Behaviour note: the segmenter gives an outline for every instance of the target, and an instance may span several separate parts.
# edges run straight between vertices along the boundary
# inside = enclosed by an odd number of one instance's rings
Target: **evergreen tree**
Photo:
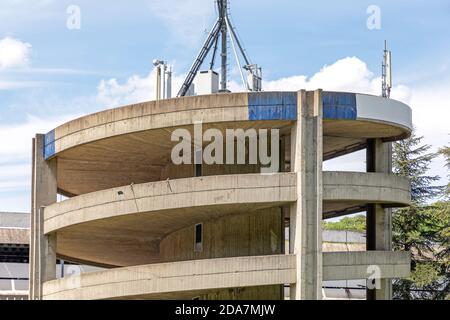
[[[445,158],[446,164],[445,163],[446,168],[450,171],[450,147],[448,146],[446,146],[441,149],[439,153]],[[445,193],[446,193],[445,195],[448,201],[449,199],[450,201],[450,173],[446,176],[449,178],[449,182],[447,185]]]
[[[393,170],[395,174],[411,179],[411,195],[413,203],[417,205],[423,205],[429,200],[435,199],[442,191],[442,187],[433,185],[436,182],[440,180],[440,176],[431,176],[427,175],[431,162],[439,155],[436,153],[429,152],[431,145],[421,144],[423,137],[417,137],[414,130],[410,138],[394,143],[393,148]]]
[[[449,215],[448,204],[428,205],[429,201],[437,198],[444,188],[434,185],[439,180],[439,176],[428,176],[429,167],[432,161],[438,154],[429,152],[432,146],[421,144],[423,137],[418,137],[414,131],[411,137],[393,144],[393,169],[394,173],[411,179],[412,203],[411,207],[395,210],[393,217],[393,250],[408,251],[412,253],[412,261],[411,265],[412,273],[410,278],[397,280],[393,282],[394,298],[403,299],[413,299],[417,298],[428,299],[445,298],[448,290],[448,266],[445,261],[448,263],[448,238],[444,237],[448,231]]]

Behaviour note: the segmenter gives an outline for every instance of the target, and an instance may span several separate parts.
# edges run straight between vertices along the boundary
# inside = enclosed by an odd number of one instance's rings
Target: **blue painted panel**
[[[297,120],[297,92],[260,92],[258,93],[249,93],[248,103],[249,113],[249,121],[264,120]]]
[[[339,119],[356,120],[357,116],[356,94],[352,93],[328,92],[323,92],[323,115],[324,119]]]
[[[44,157],[46,160],[53,156],[55,153],[55,131],[53,130],[51,131],[45,135],[44,142],[44,148],[43,153],[44,151]]]

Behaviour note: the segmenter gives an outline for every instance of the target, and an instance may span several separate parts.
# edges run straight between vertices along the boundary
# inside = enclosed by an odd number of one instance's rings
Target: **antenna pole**
[[[228,60],[228,40],[230,39],[237,62],[245,90],[250,91],[261,91],[262,75],[261,69],[256,65],[251,64],[249,59],[230,20],[228,11],[229,5],[229,0],[215,0],[218,10],[219,16],[216,22],[204,43],[196,59],[191,67],[181,88],[177,96],[182,97],[187,94],[195,78],[208,54],[212,49],[212,58],[209,66],[209,70],[214,69],[215,60],[220,50],[221,62],[221,71],[220,92],[228,92],[227,86]],[[239,50],[246,64],[247,65],[241,67],[238,52]],[[247,82],[245,79],[242,69],[247,70],[248,74]]]
[[[392,74],[391,57],[391,53],[392,52],[387,49],[387,42],[385,39],[384,46],[383,56],[382,71],[382,96],[386,98],[390,98],[390,96],[392,85]]]
[[[382,67],[382,97],[387,97],[386,92],[386,58],[387,44],[385,39],[384,44],[383,58]]]
[[[243,84],[244,88],[246,88],[247,91],[248,89],[248,85],[245,80],[238,55],[237,50],[236,52],[236,47],[234,43],[234,40],[233,33],[230,37],[231,42],[232,44],[232,48],[235,55],[236,62],[238,66]],[[229,22],[228,18],[225,18],[225,19],[228,29],[232,30],[230,25]]]
[[[247,56],[245,51],[242,46],[237,35],[231,22],[228,16],[226,18],[227,24],[229,27],[230,31],[236,42],[237,43],[242,55],[247,66],[251,65],[251,63]]]
[[[215,62],[218,46],[218,42],[219,38],[218,37],[215,39],[213,52],[209,70],[213,70]]]
[[[227,89],[227,48],[227,24],[225,23],[227,14],[228,2],[228,0],[220,0],[220,19],[222,24],[221,33],[222,41],[221,64],[221,91],[226,91]]]
[[[220,18],[215,24],[213,28],[209,34],[204,44],[192,66],[177,96],[180,97],[185,96],[202,64],[213,45],[215,40],[219,35],[220,30],[222,21],[221,23]]]

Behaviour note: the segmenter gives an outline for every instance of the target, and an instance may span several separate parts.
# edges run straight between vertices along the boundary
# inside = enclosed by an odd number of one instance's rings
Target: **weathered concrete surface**
[[[281,173],[269,175],[244,175],[203,177],[174,180],[122,187],[84,195],[51,205],[46,208],[44,229],[46,233],[59,231],[58,255],[68,258],[79,258],[81,262],[93,262],[103,265],[111,265],[122,266],[136,264],[144,264],[160,261],[158,250],[160,241],[166,236],[180,229],[191,227],[196,223],[212,220],[228,215],[247,213],[260,214],[261,209],[278,207],[283,204],[292,203],[297,199],[295,173]],[[390,203],[397,199],[409,202],[409,184],[407,180],[385,174],[372,173],[328,172],[324,174],[324,207],[328,210],[335,210],[371,202]],[[122,245],[110,247],[111,241]]]
[[[133,133],[117,136],[74,147],[62,153],[58,158],[58,186],[61,191],[77,195],[121,186],[132,183],[136,184],[164,180],[168,178],[173,179],[194,176],[194,165],[185,165],[173,167],[171,156],[172,149],[180,141],[171,141],[172,132],[178,129],[187,129],[193,137],[193,126],[188,127],[172,127]],[[279,121],[249,121],[245,122],[235,122],[203,124],[204,131],[210,128],[221,130],[239,128],[246,130],[250,128],[256,129],[263,128],[283,128],[283,123]],[[221,174],[254,173],[260,173],[252,167],[241,165],[220,166]],[[218,174],[216,166],[203,165],[206,176]],[[205,147],[208,142],[204,142]]]
[[[57,198],[57,181],[56,176],[57,166],[56,159],[49,161],[45,161],[43,152],[45,141],[45,135],[37,135],[33,140],[33,149],[32,172],[31,219],[30,228],[31,232],[30,239],[30,299],[40,299],[42,296],[42,283],[56,278],[56,234],[44,234],[44,220],[43,213],[44,207],[56,202]]]
[[[264,215],[262,209],[275,207],[294,201],[296,196],[294,176],[289,173],[284,174],[201,177],[130,186],[76,197],[50,206],[46,210],[46,232],[58,231],[58,253],[69,258],[78,258],[84,261],[116,266],[138,265],[161,261],[159,254],[159,243],[166,236],[181,229],[229,215],[249,214]],[[111,242],[120,243],[120,246],[110,246]]]
[[[249,121],[248,109],[248,93],[231,93],[189,97],[147,102],[103,111],[71,121],[55,129],[55,150],[56,154],[75,146],[110,137],[154,129],[192,125],[194,121],[201,121],[205,124],[210,123]],[[370,125],[370,118],[362,120],[348,121],[326,121],[325,128],[331,136],[340,137],[361,137],[365,138],[378,137],[383,138],[392,137],[404,134],[410,131],[400,124],[390,123],[385,123],[384,130],[378,130],[384,126],[381,121],[377,120],[373,122],[378,125],[376,133]],[[349,124],[353,128],[348,128]]]
[[[261,286],[290,283],[295,281],[295,257],[287,255],[274,255],[276,256],[245,257],[191,261],[149,265],[115,269],[70,277],[45,283],[44,288],[44,299],[67,299],[71,300],[98,299],[119,299],[139,297],[177,298],[177,294],[182,295],[191,292],[192,298],[204,291],[219,289]]]
[[[280,285],[290,282],[294,299],[321,299],[322,253],[321,223],[323,214],[369,204],[377,207],[409,205],[409,184],[387,175],[387,171],[376,169],[377,174],[345,173],[321,174],[322,160],[331,158],[365,148],[369,139],[391,141],[408,136],[411,130],[403,124],[410,118],[409,107],[402,105],[391,122],[385,111],[379,112],[374,106],[391,102],[378,97],[371,97],[359,114],[351,94],[329,96],[326,107],[322,106],[322,91],[312,92],[288,93],[288,97],[298,97],[297,115],[292,115],[295,105],[278,100],[261,94],[251,106],[273,112],[268,121],[250,111],[249,94],[227,94],[192,97],[145,103],[105,111],[69,122],[47,135],[46,154],[50,162],[34,161],[34,172],[52,175],[39,186],[39,177],[33,174],[34,204],[36,195],[59,192],[70,197],[82,195],[60,203],[51,205],[57,199],[41,202],[33,217],[32,266],[44,265],[44,269],[39,268],[36,288],[49,279],[57,248],[59,256],[111,266],[138,266],[110,270],[100,273],[47,282],[44,289],[48,298],[110,299],[115,298],[193,298],[193,294],[204,297],[273,297]],[[171,142],[171,133],[179,127],[192,131],[194,122],[203,122],[203,129],[215,128],[221,131],[237,128],[279,128],[285,148],[280,170],[293,172],[267,176],[251,174],[258,171],[259,166],[229,167],[202,166],[202,174],[215,176],[194,178],[194,166],[173,167],[170,157],[172,147],[178,142]],[[236,220],[256,233],[259,227],[267,231],[271,212],[280,226],[279,209],[291,207],[291,255],[172,262],[181,259],[207,259],[211,257],[259,254],[256,248],[262,244],[262,254],[278,253],[278,247],[266,241],[269,235],[262,235],[246,253],[221,242],[220,230],[208,240],[213,242],[211,249],[203,254],[183,254],[185,241],[191,242],[185,249],[191,251],[193,227],[197,222],[225,229],[228,223]],[[365,261],[376,262],[390,276],[391,267],[388,253],[368,258],[360,255],[350,258],[340,253],[340,257],[331,259],[338,271],[348,277],[360,277]],[[377,233],[385,232],[388,219],[377,220]],[[361,269],[351,269],[349,259],[354,260]],[[375,239],[378,246],[387,241],[385,236]],[[245,236],[246,232],[234,227],[229,233],[240,232]],[[322,111],[327,108],[327,120],[322,120]],[[281,226],[279,234],[274,232],[276,239],[284,232]],[[33,154],[41,156],[39,146]],[[238,288],[243,288],[244,295],[239,295]],[[148,265],[167,261],[172,263]],[[385,160],[377,159],[384,166]]]
[[[296,280],[295,273],[296,258],[291,255],[274,255],[270,256],[246,257],[187,261],[112,269],[104,271],[73,276],[51,281],[44,284],[44,299],[120,299],[141,298],[150,299],[154,298],[187,299],[200,295],[204,295],[209,291],[218,289],[262,286],[291,283]],[[410,275],[410,257],[408,253],[398,252],[385,252],[374,251],[370,252],[343,252],[323,253],[323,281],[338,280],[365,279],[372,275],[369,270],[369,266],[377,266],[381,272],[381,278],[406,277]]]
[[[0,228],[0,243],[3,244],[29,244],[30,238],[30,230],[28,229],[22,229],[4,228]]]
[[[203,228],[203,243],[202,250],[196,251],[194,247],[195,239],[195,225],[173,232],[161,240],[159,254],[162,261],[167,262],[231,257],[246,256],[256,256],[282,254],[282,241],[284,237],[284,221],[280,207],[274,207],[251,213],[227,216],[202,222]]]
[[[303,90],[298,93],[298,120],[294,125],[291,132],[291,170],[297,175],[297,201],[290,206],[290,233],[289,253],[296,255],[297,261],[296,280],[290,289],[290,298],[297,300],[321,300],[322,288],[322,239],[321,235],[322,227],[322,194],[323,190],[322,183],[322,149],[323,145],[322,126],[322,91],[307,92]]]
[[[411,188],[409,179],[386,173],[369,173],[347,172],[323,172],[323,185],[324,215],[325,217],[333,212],[369,203],[376,203],[398,207],[410,205],[411,201],[411,195],[410,197]]]
[[[255,202],[290,202],[295,201],[297,197],[294,193],[296,189],[296,182],[292,173],[281,173],[272,175],[252,175],[216,176],[173,180],[130,186],[126,186],[84,195],[51,205],[46,209],[45,218],[45,229],[46,233],[80,223],[117,216],[142,212],[176,209],[218,204]],[[408,179],[390,174],[378,173],[338,172],[323,172],[323,197],[326,209],[336,209],[344,204],[349,206],[371,202],[402,206],[410,204],[410,183]],[[240,189],[250,191],[244,194],[236,191]]]
[[[67,123],[54,130],[54,157],[58,157],[58,187],[61,192],[70,196],[116,187],[134,182],[135,184],[160,180],[162,176],[167,175],[167,167],[170,163],[170,153],[174,144],[169,137],[176,128],[185,128],[191,131],[195,121],[201,121],[205,129],[214,128],[222,131],[235,128],[277,128],[288,131],[293,122],[289,120],[265,121],[249,121],[248,97],[246,93],[189,97],[149,102],[108,110],[80,118]],[[323,132],[323,151],[325,158],[330,158],[364,148],[368,138],[380,138],[393,140],[409,135],[410,130],[399,124],[368,119],[346,120],[333,120],[329,119],[324,121]]]
[[[261,204],[293,202],[296,198],[296,190],[295,175],[288,173],[266,175],[235,175],[202,177],[165,181],[124,187],[88,194],[51,205],[45,211],[45,233],[47,233],[73,225],[85,222],[147,212],[157,212],[175,209],[184,209],[180,214],[186,219],[190,216],[185,210],[196,211],[195,207],[200,207],[217,205],[224,206],[228,204]],[[159,218],[164,220],[164,216]]]
[[[372,275],[370,267],[375,266],[381,271],[380,275],[382,279],[389,278],[402,278],[410,276],[410,254],[407,252],[372,251],[371,251],[365,252],[331,252],[323,253],[323,280],[339,280],[366,279]]]
[[[367,241],[367,251],[373,251],[375,250],[392,251],[392,214],[391,209],[387,209],[378,203],[374,202],[368,205],[366,217]],[[372,139],[368,141],[367,154],[367,172],[387,173],[391,175],[392,169],[392,144],[384,142],[382,139]],[[387,277],[381,281],[381,288],[374,290],[367,290],[367,297],[371,300],[392,300],[392,281]]]

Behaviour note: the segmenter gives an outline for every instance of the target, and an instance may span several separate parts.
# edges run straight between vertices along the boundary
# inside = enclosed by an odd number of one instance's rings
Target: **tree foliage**
[[[363,215],[356,215],[358,216],[350,217],[345,217],[338,221],[330,222],[324,221],[323,224],[323,229],[326,230],[340,230],[360,232],[365,232],[366,228],[366,217]]]
[[[395,250],[410,251],[412,255],[412,273],[410,278],[398,280],[394,282],[394,293],[396,298],[409,299],[441,299],[450,298],[450,203],[448,202],[439,202],[432,205],[411,207],[410,209],[403,209],[396,212],[393,219],[394,223],[393,227],[394,237],[393,241]],[[406,218],[409,213],[414,219]]]
[[[408,251],[412,253],[411,276],[407,279],[401,279],[394,281],[394,298],[405,299],[443,299],[448,296],[450,287],[449,260],[449,238],[450,214],[448,202],[439,202],[431,205],[427,203],[443,194],[443,188],[434,184],[441,178],[428,175],[429,167],[432,161],[438,154],[429,152],[430,146],[421,144],[423,137],[417,137],[414,133],[410,138],[394,144],[393,153],[393,167],[394,173],[411,178],[412,206],[407,208],[395,210],[393,216],[393,250]]]
[[[450,147],[448,146],[441,148],[439,152],[445,159],[446,165],[445,163],[446,168],[450,171]],[[450,200],[450,172],[447,176],[449,179],[449,183],[447,184],[446,191],[446,196],[447,200]]]
[[[412,135],[409,139],[402,140],[393,144],[393,172],[398,175],[408,177],[411,181],[411,193],[412,201],[417,205],[424,204],[426,201],[434,199],[442,192],[442,186],[432,185],[441,179],[439,176],[431,176],[427,174],[431,163],[439,154],[430,152],[431,145],[421,144],[423,137],[417,137],[414,131]]]

